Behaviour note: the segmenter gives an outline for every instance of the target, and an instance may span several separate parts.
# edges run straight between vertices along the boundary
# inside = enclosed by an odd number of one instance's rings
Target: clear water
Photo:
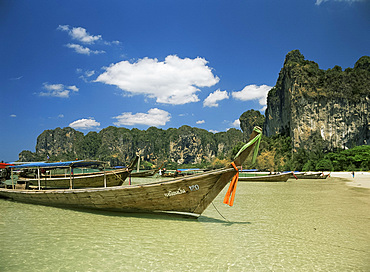
[[[200,218],[196,220],[162,215],[106,213],[69,210],[13,202],[0,200],[1,209],[0,216],[0,271],[370,271],[370,190],[348,187],[338,179],[331,178],[326,180],[290,180],[285,183],[245,183],[239,182],[234,207],[225,206],[222,202],[227,188],[221,193]],[[222,218],[215,208],[226,218]]]

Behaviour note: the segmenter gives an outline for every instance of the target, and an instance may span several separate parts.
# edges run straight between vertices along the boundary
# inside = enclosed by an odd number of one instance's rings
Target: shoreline
[[[366,172],[356,171],[354,177],[352,176],[352,172],[328,172],[324,174],[330,174],[330,177],[340,178],[345,179],[347,180],[346,185],[353,187],[357,187],[370,189],[370,172]]]

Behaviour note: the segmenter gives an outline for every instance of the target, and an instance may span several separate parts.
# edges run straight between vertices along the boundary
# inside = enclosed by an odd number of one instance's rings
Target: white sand
[[[351,172],[331,172],[330,175],[330,177],[336,177],[346,179],[349,181],[345,183],[348,185],[351,186],[366,188],[370,189],[370,172],[355,172],[354,178]],[[327,174],[329,173],[324,173]]]

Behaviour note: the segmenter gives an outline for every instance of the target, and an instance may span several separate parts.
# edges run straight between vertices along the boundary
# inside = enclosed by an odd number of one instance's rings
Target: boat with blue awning
[[[10,166],[11,170],[22,170],[19,175],[16,185],[12,181],[12,187],[16,188],[28,188],[37,187],[38,189],[65,188],[73,189],[78,188],[105,187],[118,186],[122,185],[131,172],[134,165],[136,164],[137,158],[135,158],[128,167],[112,170],[105,170],[106,163],[104,162],[93,160],[80,160],[61,162],[36,162]],[[95,169],[86,172],[82,171],[76,171],[83,168]],[[59,171],[64,170],[64,174]]]

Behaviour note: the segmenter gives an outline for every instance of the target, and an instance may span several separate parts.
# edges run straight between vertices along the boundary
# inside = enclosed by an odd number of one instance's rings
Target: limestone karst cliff
[[[256,127],[257,126],[262,128],[264,123],[265,117],[258,111],[252,109],[245,112],[239,117],[240,124],[240,128],[242,129],[244,136],[245,140],[248,139],[249,135],[251,135],[252,132],[255,126]]]
[[[74,145],[75,142],[79,142],[84,137],[83,133],[77,131],[69,127],[67,127],[62,129],[57,127],[55,130],[46,130],[41,134],[37,137],[36,153],[41,154],[46,154],[50,156],[58,156],[62,154],[62,153],[67,154],[76,154],[76,148]]]
[[[160,164],[165,161],[171,162],[175,164],[190,164],[201,163],[204,161],[209,162],[218,156],[221,157],[229,156],[234,146],[243,139],[242,131],[235,129],[230,129],[226,132],[222,132],[214,134],[202,129],[183,126],[177,129],[173,128],[165,130],[151,127],[146,130],[119,128],[111,126],[98,132],[90,132],[85,135],[69,127],[63,129],[59,128],[44,131],[37,139],[36,152],[24,151],[20,152],[19,159],[23,161],[44,160],[48,157],[52,160],[97,159],[99,160],[108,161],[113,165],[120,165],[127,164],[136,154],[140,154],[142,160],[150,163],[156,165]]]
[[[288,53],[280,73],[275,87],[271,89],[268,95],[267,108],[265,115],[264,132],[265,136],[272,136],[278,133],[290,136],[293,142],[293,147],[310,149],[317,141],[322,141],[325,149],[332,150],[339,148],[349,148],[359,145],[370,144],[370,57],[365,56],[359,59],[353,68],[348,68],[343,71],[341,67],[337,66],[326,71],[319,69],[318,65],[314,62],[306,60],[297,49]]]

